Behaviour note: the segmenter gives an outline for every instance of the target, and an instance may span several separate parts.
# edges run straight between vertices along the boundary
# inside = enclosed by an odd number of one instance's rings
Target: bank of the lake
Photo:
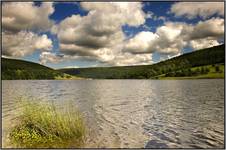
[[[219,75],[209,77],[204,75],[202,76],[188,77],[158,77],[159,80],[188,80],[203,79],[224,79],[224,75],[219,74]]]

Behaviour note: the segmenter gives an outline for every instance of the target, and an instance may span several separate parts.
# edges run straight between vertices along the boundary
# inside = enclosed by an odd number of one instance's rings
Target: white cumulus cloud
[[[80,3],[82,8],[88,11],[88,13],[86,16],[74,15],[66,18],[58,24],[52,27],[52,33],[56,34],[59,40],[60,49],[65,55],[78,56],[80,57],[72,58],[78,59],[81,57],[85,58],[83,59],[96,60],[103,63],[114,63],[115,65],[116,60],[122,57],[129,60],[122,51],[123,42],[126,38],[122,30],[122,25],[137,26],[141,25],[145,23],[145,14],[142,9],[142,4],[139,2],[134,2],[130,3],[126,2],[95,2],[91,3],[87,2]],[[121,63],[117,63],[120,65],[124,60],[120,60]],[[139,60],[144,61],[140,57]],[[125,54],[127,55],[131,55],[133,54]]]
[[[140,32],[135,36],[124,42],[125,43],[123,48],[125,52],[140,54],[157,52],[163,55],[168,55],[171,57],[175,55],[181,54],[181,52],[185,46],[189,46],[195,50],[209,47],[219,45],[218,40],[224,36],[224,19],[218,18],[212,18],[208,20],[201,21],[194,25],[181,22],[165,22],[164,25],[158,27],[155,33],[149,32]]]
[[[193,39],[197,39],[209,37],[213,37],[217,38],[225,36],[224,35],[224,19],[220,18],[211,18],[211,19],[204,21],[202,21],[198,22],[198,24],[194,26],[194,27],[190,34],[190,38]]]
[[[156,40],[159,36],[158,35],[151,32],[145,31],[143,31],[135,35],[135,37],[131,38],[127,41],[126,40],[124,46],[123,50],[127,52],[134,53],[141,53],[155,51],[152,49],[150,49],[150,46],[153,45]]]
[[[40,55],[40,59],[39,60],[41,64],[46,64],[47,62],[54,63],[58,63],[58,62],[62,61],[64,56],[62,55],[58,55],[54,53],[48,52],[42,52]]]
[[[184,16],[190,19],[197,17],[203,17],[201,18],[205,19],[212,16],[213,15],[218,14],[216,15],[223,16],[224,14],[224,2],[180,2],[173,4],[170,11],[176,15],[174,16]]]
[[[50,15],[54,12],[54,8],[53,7],[52,2],[46,2],[41,4],[41,6],[35,6],[33,2],[4,2],[2,6],[2,24],[3,30],[7,30],[13,32],[18,32],[22,30],[32,30],[45,31],[49,29],[53,24],[54,23],[53,21],[49,19],[49,14]]]
[[[191,40],[190,42],[190,46],[195,50],[206,48],[216,46],[220,44],[217,40],[210,38],[203,38],[205,39]]]
[[[49,17],[54,11],[52,2],[47,2],[43,3],[39,6],[35,6],[33,2],[3,2],[2,7],[2,50],[3,55],[8,56],[19,57],[23,57],[27,55],[32,54],[35,50],[46,51],[51,51],[53,43],[51,39],[48,38],[46,34],[38,34],[49,30],[54,23]]]
[[[7,56],[22,57],[31,54],[36,50],[38,49],[42,51],[48,51],[52,49],[52,43],[51,39],[48,38],[47,35],[38,35],[32,32],[22,31],[21,31],[17,33],[13,33],[3,32],[2,35],[2,54]]]
[[[138,2],[80,2],[80,8],[88,12],[84,17],[75,13],[56,23],[48,18],[55,11],[52,2],[45,2],[38,6],[31,2],[22,3],[22,2],[9,2],[3,3],[2,14],[2,28],[3,26],[2,38],[3,56],[22,57],[31,54],[36,50],[41,50],[40,61],[43,65],[48,62],[53,63],[57,63],[68,60],[81,60],[99,62],[97,64],[122,66],[123,65],[134,65],[149,64],[153,63],[152,57],[154,52],[159,53],[162,59],[169,58],[180,55],[185,46],[189,46],[194,49],[199,49],[213,46],[221,44],[218,40],[223,38],[224,34],[224,19],[220,17],[225,13],[221,2],[180,2],[173,4],[170,11],[177,16],[184,16],[190,19],[196,17],[200,17],[204,19],[195,24],[191,24],[184,22],[172,22],[165,16],[159,16],[148,10],[146,15],[142,9],[142,3]],[[51,31],[51,33],[56,35],[60,50],[59,54],[52,52],[53,42],[44,32]],[[149,31],[141,31],[135,34],[126,35],[123,30],[124,25],[131,27],[142,27]],[[163,20],[163,25],[158,26],[154,32],[149,30],[154,28],[145,24],[147,19],[159,20]]]

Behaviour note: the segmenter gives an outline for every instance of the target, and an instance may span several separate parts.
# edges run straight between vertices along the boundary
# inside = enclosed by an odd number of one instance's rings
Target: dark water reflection
[[[15,100],[20,96],[33,98],[37,98],[54,102],[60,109],[67,109],[67,103],[70,102],[82,112],[85,117],[91,133],[90,138],[87,143],[87,147],[110,147],[133,148],[137,147],[158,148],[224,148],[224,80],[218,80],[174,80],[170,81],[150,80],[86,80],[64,81],[3,81],[2,85],[3,109],[3,139],[8,139],[6,138],[11,122],[15,121],[18,114],[18,108],[15,104]],[[8,141],[3,141],[3,145]]]

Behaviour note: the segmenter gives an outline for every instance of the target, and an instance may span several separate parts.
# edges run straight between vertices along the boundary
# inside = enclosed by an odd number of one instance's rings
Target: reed
[[[70,108],[67,112],[57,111],[55,106],[51,104],[42,102],[37,102],[25,100],[22,103],[23,108],[21,117],[20,122],[17,126],[14,127],[10,133],[10,138],[12,142],[16,147],[25,148],[78,148],[83,146],[85,141],[85,124],[81,115],[78,111],[71,109]]]

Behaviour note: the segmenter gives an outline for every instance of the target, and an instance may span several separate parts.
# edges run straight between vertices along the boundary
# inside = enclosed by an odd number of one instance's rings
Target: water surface
[[[67,109],[68,102],[75,106],[81,111],[85,118],[90,130],[90,138],[88,139],[86,147],[129,148],[141,148],[146,146],[148,148],[224,148],[224,79],[216,79],[206,80],[201,80],[51,80],[27,80],[2,81],[3,127],[3,147],[8,147],[7,135],[10,129],[16,123],[20,108],[15,104],[18,97],[25,97],[38,99],[50,101],[55,104],[61,109]]]

